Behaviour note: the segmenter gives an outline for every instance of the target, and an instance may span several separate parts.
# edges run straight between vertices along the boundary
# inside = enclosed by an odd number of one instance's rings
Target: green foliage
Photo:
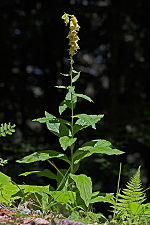
[[[16,125],[15,124],[11,125],[11,123],[3,123],[5,124],[2,123],[0,127],[0,137],[6,137],[7,133],[8,135],[12,135],[13,132],[15,132],[15,129],[14,129]],[[0,158],[0,166],[5,166],[3,165],[7,164],[8,160],[3,160],[5,159]]]
[[[122,190],[122,193],[124,194],[119,194],[119,196],[117,205],[119,210],[127,210],[128,212],[133,211],[131,210],[132,206],[136,204],[136,205],[141,204],[144,202],[145,198],[145,194],[142,187],[140,176],[140,167],[139,167],[136,173],[127,184],[125,189]]]
[[[132,221],[132,224],[142,224],[143,218],[150,217],[150,203],[146,204],[144,204],[142,203],[146,200],[145,191],[146,190],[143,190],[141,181],[140,176],[140,165],[136,173],[130,180],[127,184],[125,189],[122,190],[122,195],[119,190],[116,196],[116,201],[111,202],[114,206],[114,216],[113,221],[117,221],[122,222]],[[140,220],[138,222],[140,221],[140,223],[136,223],[136,220]]]
[[[7,123],[9,124],[5,123],[4,124],[2,123],[0,127],[0,137],[3,136],[4,137],[8,134],[9,135],[13,135],[11,134],[15,132],[15,129],[14,129],[16,125],[15,124],[11,125],[11,123]]]

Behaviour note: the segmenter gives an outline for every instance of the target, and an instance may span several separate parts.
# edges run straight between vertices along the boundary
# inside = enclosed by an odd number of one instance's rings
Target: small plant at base
[[[79,97],[91,102],[93,102],[91,98],[83,94],[76,93],[75,88],[75,82],[80,78],[80,72],[77,72],[74,68],[74,60],[73,58],[79,48],[78,43],[79,40],[78,33],[80,27],[76,18],[74,15],[70,15],[65,13],[62,17],[66,25],[69,25],[69,33],[67,37],[69,40],[69,50],[70,72],[67,74],[62,74],[63,76],[67,76],[70,80],[70,84],[67,86],[56,86],[57,88],[61,88],[67,91],[65,98],[59,105],[59,112],[61,116],[64,111],[68,108],[71,112],[71,117],[70,122],[62,118],[58,118],[51,114],[45,111],[45,117],[32,120],[42,123],[46,123],[47,127],[54,135],[58,136],[60,145],[62,149],[61,151],[57,151],[52,149],[48,150],[39,151],[25,157],[16,161],[19,163],[31,163],[39,161],[43,161],[47,160],[56,170],[56,173],[52,173],[50,170],[46,169],[42,171],[34,171],[26,172],[20,175],[26,176],[30,174],[35,174],[47,177],[51,179],[55,179],[57,182],[57,189],[55,190],[51,187],[46,193],[49,197],[50,201],[52,199],[59,204],[57,208],[58,209],[60,205],[64,205],[63,212],[69,211],[70,212],[76,210],[81,209],[86,211],[90,209],[90,205],[96,202],[112,202],[113,194],[102,194],[98,192],[92,192],[92,183],[91,178],[83,174],[76,175],[75,174],[79,167],[82,160],[94,154],[119,155],[124,153],[116,149],[111,148],[111,142],[101,139],[92,140],[85,143],[77,149],[76,146],[77,139],[76,134],[83,129],[90,126],[94,129],[96,129],[96,123],[102,119],[104,115],[89,115],[84,113],[80,114],[74,114],[75,108]],[[57,167],[51,159],[57,158],[65,161],[68,165],[68,169],[62,169]],[[67,153],[65,154],[65,151],[69,151],[69,158]]]
[[[144,204],[143,203],[146,199],[145,190],[143,190],[140,177],[140,165],[136,173],[130,180],[127,184],[125,189],[122,190],[122,194],[121,195],[119,188],[116,196],[116,200],[114,203],[114,211],[113,222],[117,221],[129,224],[143,224],[145,221],[145,224],[147,224],[146,221],[148,221],[148,219],[150,223],[150,203]]]
[[[7,133],[8,135],[12,135],[13,132],[15,132],[15,129],[14,129],[16,125],[15,124],[11,125],[11,123],[3,123],[5,124],[2,123],[0,127],[0,137],[6,137]],[[0,166],[5,166],[3,165],[7,164],[8,160],[3,160],[5,159],[0,158]]]

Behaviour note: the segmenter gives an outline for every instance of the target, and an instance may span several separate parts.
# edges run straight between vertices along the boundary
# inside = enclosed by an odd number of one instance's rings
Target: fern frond
[[[0,127],[0,138],[1,136],[5,137],[8,133],[8,135],[12,135],[13,132],[15,132],[15,129],[14,129],[16,125],[15,124],[11,125],[11,123],[7,123],[9,124],[5,123],[4,124],[2,123]]]
[[[131,211],[130,208],[131,204],[136,203],[140,205],[142,203],[146,200],[145,195],[145,191],[143,190],[141,181],[140,176],[140,165],[136,173],[130,180],[127,184],[125,189],[122,190],[122,194],[118,194],[118,202],[116,203],[118,210],[116,211],[125,211],[129,212]]]

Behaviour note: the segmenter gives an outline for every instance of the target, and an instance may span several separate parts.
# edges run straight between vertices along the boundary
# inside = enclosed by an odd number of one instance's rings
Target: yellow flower
[[[79,48],[78,43],[77,45],[78,40],[80,40],[77,34],[77,30],[78,32],[80,27],[78,24],[78,22],[75,16],[74,15],[70,15],[65,13],[62,17],[62,20],[63,18],[66,24],[66,26],[69,22],[70,20],[70,29],[69,33],[67,37],[69,40],[70,49],[69,50],[69,55],[72,56],[74,55]]]
[[[75,30],[79,31],[80,26],[76,23],[73,21],[73,17],[70,22],[70,28],[71,30]]]
[[[66,27],[69,22],[69,15],[65,13],[62,17],[62,20],[63,18],[66,25]]]
[[[76,41],[80,40],[78,36],[77,37],[77,32],[75,31],[70,31],[67,37],[68,38],[72,41]]]

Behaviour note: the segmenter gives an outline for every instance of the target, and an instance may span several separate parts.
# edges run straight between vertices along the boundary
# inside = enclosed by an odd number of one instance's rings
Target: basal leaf
[[[43,161],[47,160],[51,158],[59,158],[64,157],[64,154],[57,152],[53,150],[42,150],[44,151],[34,152],[34,153],[24,157],[24,158],[21,159],[16,161],[16,162],[21,163],[30,163],[39,161]]]
[[[83,98],[84,99],[90,102],[94,102],[93,101],[89,96],[83,94],[79,94],[75,93],[74,95],[77,97]]]
[[[60,202],[65,204],[68,203],[74,203],[76,199],[76,193],[71,191],[50,191],[46,193],[50,194],[52,197],[53,197],[55,201]]]
[[[102,202],[106,203],[104,202],[112,203],[114,201],[113,197],[114,197],[113,193],[106,193],[103,195],[99,194],[101,195],[95,197],[90,200],[90,204],[91,202],[92,204],[98,202]]]
[[[19,197],[13,197],[13,195],[14,195],[19,191],[19,187],[18,189],[17,185],[15,185],[10,182],[8,182],[1,186],[0,191],[0,202],[2,202],[2,203],[11,205],[14,200],[18,198]]]
[[[2,184],[6,184],[10,182],[11,180],[11,178],[3,173],[1,171],[0,174],[0,186]]]
[[[75,182],[80,194],[80,196],[84,201],[86,206],[88,207],[91,200],[92,194],[92,183],[91,178],[86,176],[87,175],[82,174],[78,175],[70,174],[70,176],[74,181]]]
[[[19,188],[25,192],[23,193],[34,193],[38,192],[36,193],[41,192],[49,192],[49,191],[50,186],[49,185],[43,186],[29,185],[19,185]]]
[[[79,73],[75,76],[74,77],[72,80],[73,83],[77,81],[78,80],[80,76],[80,72],[77,72]]]
[[[42,170],[44,171],[31,171],[20,174],[19,176],[27,176],[31,174],[36,174],[42,176],[47,177],[51,179],[56,179],[57,176],[49,170],[47,169]]]
[[[67,136],[62,136],[64,137],[60,137],[59,140],[60,144],[63,149],[64,150],[65,150],[75,142],[77,138],[71,138]]]

